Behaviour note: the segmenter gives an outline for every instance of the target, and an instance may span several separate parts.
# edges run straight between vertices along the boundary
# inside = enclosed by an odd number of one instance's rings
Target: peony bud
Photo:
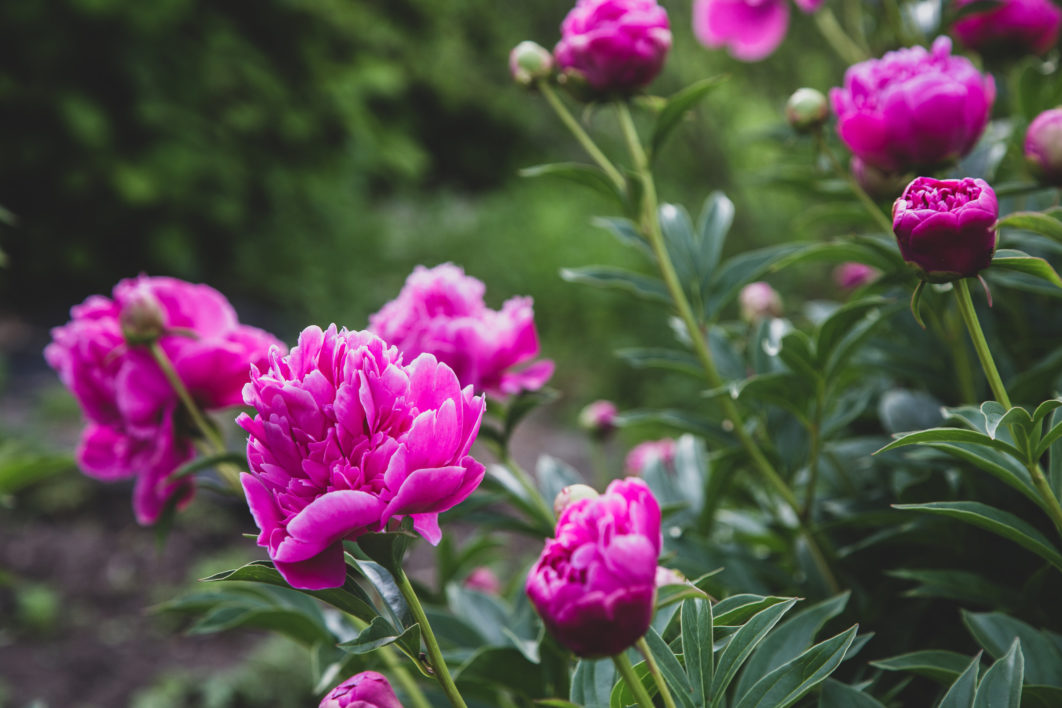
[[[489,568],[485,566],[478,566],[465,578],[464,587],[481,592],[485,594],[497,596],[501,593],[501,584],[495,573]]]
[[[364,671],[349,678],[326,695],[320,704],[319,708],[402,708],[389,682],[383,675],[373,671]]]
[[[790,125],[797,131],[803,133],[812,131],[822,126],[829,115],[829,104],[824,94],[814,88],[800,88],[792,94],[787,103],[785,109],[786,118]]]
[[[752,322],[769,317],[779,317],[782,313],[782,301],[780,295],[766,282],[759,281],[748,284],[741,291],[739,295],[739,303],[742,319],[748,322]]]
[[[615,421],[617,414],[617,408],[613,402],[605,400],[598,400],[587,405],[579,414],[578,423],[580,427],[595,436],[603,437],[615,430]]]
[[[676,451],[676,441],[670,437],[658,440],[642,442],[630,450],[625,461],[625,469],[628,474],[635,475],[642,475],[649,466],[659,462],[668,467],[673,467]]]
[[[672,43],[667,12],[654,0],[578,0],[577,4],[567,15],[561,26],[562,37],[553,52],[567,84],[575,84],[569,74],[580,74],[593,90],[601,94],[629,94],[647,85],[659,74]]]
[[[129,345],[143,345],[150,344],[158,339],[164,333],[166,325],[162,307],[158,300],[147,287],[138,287],[131,291],[121,306],[119,314],[119,323],[123,337]]]
[[[990,265],[996,244],[997,199],[993,190],[984,180],[972,178],[953,180],[940,180],[928,177],[919,177],[910,183],[893,207],[893,227],[902,257],[925,280],[940,283],[975,275]]]
[[[555,498],[553,506],[555,515],[559,518],[568,507],[577,502],[586,499],[593,499],[599,496],[598,492],[588,485],[582,484],[575,484],[564,487]]]
[[[833,272],[834,281],[842,290],[852,290],[868,283],[875,279],[878,274],[877,270],[865,264],[854,262],[850,262],[839,265]]]
[[[545,79],[551,75],[553,67],[553,58],[549,51],[537,43],[530,41],[523,41],[512,50],[509,56],[509,66],[511,75],[518,85],[529,86],[539,79]]]
[[[592,658],[616,655],[631,646],[646,633],[651,621],[655,604],[657,561],[661,549],[660,509],[648,486],[638,478],[613,481],[604,494],[591,499],[583,499],[568,506],[558,520],[554,538],[548,539],[538,560],[530,571],[526,583],[526,593],[552,636],[578,656]]]
[[[1042,182],[1055,185],[1062,185],[1062,108],[1055,108],[1040,113],[1028,127],[1024,144],[1024,154],[1031,171]]]

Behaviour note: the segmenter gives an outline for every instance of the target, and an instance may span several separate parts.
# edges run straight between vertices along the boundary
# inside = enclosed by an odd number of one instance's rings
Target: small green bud
[[[530,41],[523,41],[512,50],[509,57],[509,66],[511,75],[516,82],[523,86],[531,86],[535,81],[549,77],[553,69],[553,57],[549,51],[537,43]]]
[[[800,88],[792,94],[786,105],[785,112],[787,120],[792,127],[799,132],[809,132],[821,126],[827,119],[829,112],[829,106],[825,95],[816,89],[808,88]]]
[[[554,500],[553,508],[555,515],[559,518],[564,510],[576,502],[585,499],[593,499],[600,496],[598,492],[588,485],[582,484],[575,484],[564,487]]]
[[[143,288],[138,288],[136,292],[123,303],[119,315],[119,322],[123,336],[127,343],[131,345],[140,345],[149,344],[159,339],[165,331],[165,322],[161,305],[152,293]]]

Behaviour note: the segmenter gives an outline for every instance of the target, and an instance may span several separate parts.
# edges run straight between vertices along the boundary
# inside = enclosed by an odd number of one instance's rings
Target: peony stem
[[[888,234],[893,233],[893,226],[882,210],[857,181],[850,171],[845,169],[826,141],[820,128],[817,133],[817,142],[819,150],[825,155],[838,175],[845,179],[853,192],[876,223]]]
[[[616,106],[623,131],[643,185],[642,221],[639,227],[647,236],[673,303],[686,329],[697,357],[702,366],[710,386],[717,388],[723,385],[702,329],[694,316],[667,250],[659,220],[655,185],[646,154],[642,146],[626,103],[617,102]],[[800,504],[795,494],[778,474],[748,432],[737,406],[729,396],[722,396],[721,401],[726,416],[733,424],[734,433],[759,472],[791,509],[799,516]],[[814,562],[833,593],[839,592],[840,588],[808,524],[801,519],[800,524]]]
[[[666,708],[676,708],[676,705],[665,680],[653,655],[644,636],[636,642],[636,646],[640,652],[645,658],[649,671],[653,678],[657,686],[659,694],[662,698]]]
[[[614,664],[625,682],[633,694],[640,708],[653,708],[653,702],[642,683],[635,674],[632,666],[624,651],[612,656]]]
[[[424,640],[431,668],[439,684],[455,708],[468,708],[460,694],[450,674],[437,640],[431,628],[423,608],[403,569],[398,565],[394,578],[413,615],[420,627],[421,635]]]
[[[995,399],[1007,409],[1011,409],[1012,405],[999,373],[979,322],[965,278],[952,281],[959,309]]]
[[[850,38],[829,8],[823,7],[814,13],[815,23],[820,33],[842,60],[849,64],[855,64],[868,58],[863,49]]]
[[[618,170],[605,155],[568,110],[547,80],[541,78],[536,85],[558,116],[590,156],[622,193],[626,187],[626,182]]]
[[[149,345],[150,352],[166,378],[174,390],[193,422],[213,448],[215,453],[221,454],[227,451],[224,443],[217,431],[210,423],[193,399],[181,380],[168,356],[156,340]],[[239,470],[229,463],[218,463],[217,468],[224,477],[227,483],[242,496],[243,492],[239,479]]]

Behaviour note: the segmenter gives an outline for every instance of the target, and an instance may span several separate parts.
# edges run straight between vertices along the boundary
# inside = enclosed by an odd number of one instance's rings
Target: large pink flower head
[[[954,32],[965,47],[984,53],[1001,52],[1016,53],[1020,55],[1030,52],[1042,54],[1048,51],[1057,41],[1062,20],[1062,10],[1052,0],[1003,0],[996,6],[967,15],[954,24]],[[969,4],[975,0],[955,0],[954,3],[958,8]]]
[[[934,282],[944,282],[975,275],[990,265],[996,246],[996,221],[998,217],[998,205],[995,193],[984,180],[972,178],[957,180],[940,180],[928,177],[918,177],[908,185],[902,196],[895,201],[893,209],[893,227],[903,259],[925,279]]]
[[[986,126],[995,96],[995,86],[991,75],[982,75],[966,57],[951,56],[951,41],[946,37],[938,37],[929,50],[917,46],[886,53],[881,59],[871,59],[852,66],[846,72],[843,88],[831,88],[830,98],[837,117],[839,136],[857,157],[885,171],[900,171],[922,166],[931,166],[962,157],[973,148]]]
[[[548,360],[531,361],[538,355],[539,347],[531,299],[526,297],[514,297],[505,302],[499,312],[484,305],[485,286],[481,281],[466,275],[460,267],[446,263],[430,269],[417,265],[396,298],[370,317],[369,330],[396,347],[409,359],[421,353],[429,353],[453,369],[462,385],[472,385],[477,391],[507,394],[540,389],[553,373],[553,362]]]
[[[166,477],[194,455],[190,426],[173,388],[143,342],[156,340],[197,405],[206,411],[241,404],[241,387],[248,381],[251,363],[263,363],[270,347],[280,342],[261,330],[239,324],[235,311],[224,297],[214,289],[165,277],[142,276],[117,283],[112,298],[93,296],[71,310],[72,321],[51,331],[53,340],[44,351],[45,357],[78,401],[88,421],[77,452],[78,463],[86,474],[106,481],[137,477],[133,508],[140,524],[153,523],[171,498],[186,504],[194,490],[190,479],[170,483]]]
[[[251,474],[241,475],[250,509],[261,532],[257,542],[267,550],[278,570],[293,587],[308,589],[339,587],[345,576],[342,542],[385,529],[389,521],[412,517],[416,532],[435,545],[441,537],[437,516],[470,496],[484,477],[484,466],[469,456],[485,407],[483,398],[475,396],[471,385],[462,389],[452,369],[425,353],[405,365],[398,350],[369,332],[338,331],[333,324],[326,332],[313,325],[302,332],[297,346],[285,357],[275,349],[265,370],[252,369],[250,382],[244,389],[244,401],[256,409],[255,418],[243,413],[236,422],[249,434],[247,451]]]
[[[657,561],[661,546],[661,514],[659,505],[646,484],[638,479],[614,480],[602,495],[573,502],[562,511],[553,538],[549,539],[527,578],[526,592],[551,634],[580,657],[600,657],[614,655],[634,644],[647,631],[653,614]]]
[[[602,93],[630,93],[647,85],[659,74],[672,43],[672,37],[666,11],[653,0],[579,0],[561,24],[562,38],[553,51],[558,67],[582,75],[592,88]]]
[[[320,704],[319,708],[403,708],[386,677],[376,671],[364,671],[349,678],[333,689],[326,695]]]
[[[786,34],[789,20],[789,8],[787,0],[695,0],[693,7],[693,30],[698,41],[710,48],[726,48],[734,58],[744,61],[758,61],[768,56],[780,45]],[[825,0],[795,0],[798,7],[805,12],[812,12],[818,9]]]

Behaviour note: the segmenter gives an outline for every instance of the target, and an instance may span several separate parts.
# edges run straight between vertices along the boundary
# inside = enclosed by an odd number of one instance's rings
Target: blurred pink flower
[[[399,351],[369,332],[337,331],[333,324],[326,332],[315,326],[306,328],[287,357],[272,351],[267,370],[252,369],[251,381],[244,389],[245,402],[257,409],[254,418],[244,413],[236,421],[249,435],[247,451],[251,473],[241,477],[251,512],[261,532],[257,542],[266,549],[278,570],[294,588],[320,589],[341,586],[345,575],[342,541],[384,530],[389,521],[411,516],[416,531],[434,545],[442,538],[437,515],[461,502],[477,488],[484,475],[484,466],[468,455],[481,423],[485,403],[468,385],[462,390],[452,370],[427,353],[404,365]]]
[[[559,70],[579,73],[593,89],[604,93],[630,93],[650,83],[660,73],[672,42],[667,13],[655,0],[579,0],[561,24],[562,37],[554,51]]]
[[[783,309],[781,297],[768,283],[761,281],[750,283],[743,287],[739,295],[739,306],[742,319],[748,322],[754,322],[762,319],[781,316]]]
[[[626,458],[625,467],[628,474],[641,475],[651,465],[658,461],[667,466],[672,465],[675,457],[676,447],[676,441],[670,437],[658,440],[642,442],[631,449]]]
[[[473,589],[491,595],[499,595],[501,591],[501,584],[495,573],[489,567],[483,566],[478,566],[466,578],[464,584],[466,588]]]
[[[1048,51],[1057,41],[1062,20],[1062,10],[1052,0],[1002,0],[997,6],[968,14],[953,25],[954,33],[965,47],[981,52],[1011,52],[1019,55],[1029,53],[1042,54]],[[969,4],[975,0],[954,0],[954,5],[959,8]]]
[[[479,392],[510,394],[541,388],[554,372],[551,360],[531,361],[539,354],[539,343],[533,317],[532,300],[526,297],[514,297],[505,302],[500,311],[489,309],[484,303],[485,286],[481,281],[466,275],[460,267],[447,263],[429,269],[418,265],[407,279],[399,295],[370,318],[369,330],[396,347],[409,359],[422,353],[429,353],[453,369],[462,385],[471,385]]]
[[[612,432],[615,428],[618,411],[614,403],[606,400],[599,400],[591,403],[582,409],[578,417],[579,426],[592,434],[601,436]]]
[[[326,695],[320,704],[319,708],[402,708],[389,682],[382,674],[372,671],[364,671],[349,678],[333,689]]]
[[[550,633],[562,644],[581,657],[601,657],[614,655],[633,645],[647,631],[653,614],[656,587],[657,559],[661,549],[660,509],[648,486],[639,479],[614,480],[601,496],[578,500],[567,507],[558,520],[554,538],[549,539],[527,578],[526,591]]]
[[[117,283],[112,298],[93,296],[71,310],[72,321],[51,331],[53,340],[45,349],[45,358],[77,399],[88,421],[77,452],[78,463],[86,474],[106,481],[137,477],[133,508],[140,524],[152,524],[172,498],[180,506],[188,502],[194,490],[192,479],[168,482],[168,475],[195,454],[188,432],[190,426],[174,390],[146,347],[137,345],[137,335],[143,344],[156,338],[184,385],[201,409],[212,410],[241,404],[240,391],[249,378],[251,363],[264,363],[269,347],[281,345],[277,339],[259,329],[240,324],[229,302],[213,288],[164,277],[140,276]],[[128,343],[122,331],[133,339]]]
[[[786,0],[695,0],[693,7],[693,30],[698,41],[710,48],[726,47],[731,55],[742,61],[758,61],[770,55],[781,43],[787,32],[789,17],[789,7]],[[795,0],[798,7],[805,12],[812,12],[820,8],[825,0]]]
[[[1023,148],[1025,159],[1034,175],[1041,181],[1048,184],[1058,185],[1062,184],[1062,108],[1054,108],[1042,112],[1031,122],[1026,132]]]
[[[878,274],[877,270],[865,264],[854,262],[840,264],[833,272],[834,279],[838,286],[845,290],[852,290],[872,281]]]

